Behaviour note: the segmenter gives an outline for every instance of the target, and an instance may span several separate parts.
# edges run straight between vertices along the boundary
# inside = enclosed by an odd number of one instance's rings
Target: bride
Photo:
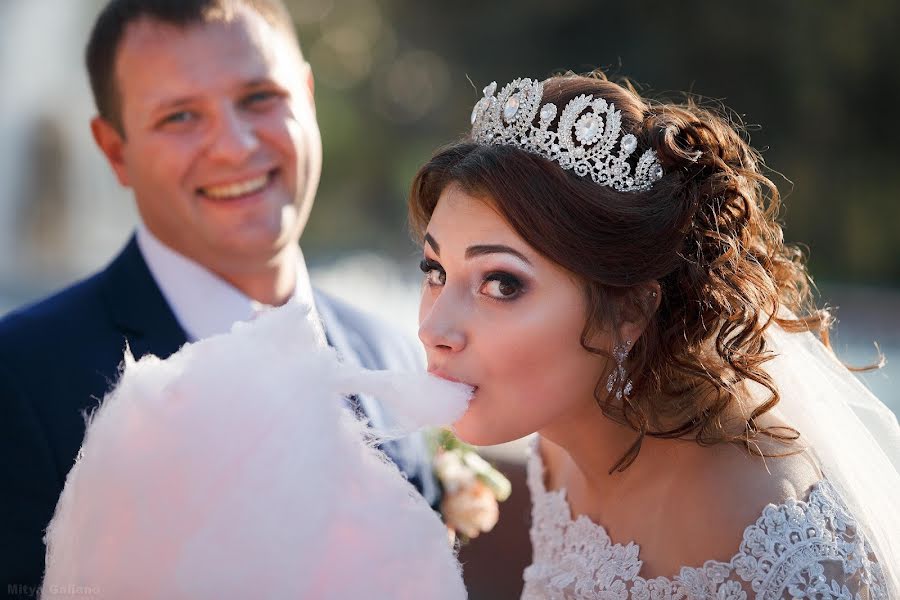
[[[807,271],[798,250],[783,243],[777,188],[764,176],[760,156],[725,118],[695,104],[653,103],[603,77],[565,75],[540,82],[520,78],[499,91],[492,83],[472,111],[472,132],[467,138],[438,152],[415,176],[409,203],[412,228],[424,245],[420,332],[432,374],[475,387],[473,400],[454,430],[464,441],[480,445],[496,444],[538,432],[528,469],[533,503],[533,564],[525,570],[524,598],[813,598],[826,599],[899,598],[900,528],[898,516],[900,435],[895,417],[839,364],[827,345],[831,316],[811,303]]]

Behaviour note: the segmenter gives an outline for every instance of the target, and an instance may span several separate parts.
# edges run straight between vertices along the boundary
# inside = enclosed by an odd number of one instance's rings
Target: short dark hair
[[[85,58],[94,100],[100,116],[107,120],[123,133],[120,99],[117,87],[115,68],[118,49],[128,25],[146,17],[180,28],[216,20],[229,20],[239,6],[247,6],[259,14],[274,27],[286,33],[299,44],[293,22],[282,0],[110,0],[95,21],[86,49]]]

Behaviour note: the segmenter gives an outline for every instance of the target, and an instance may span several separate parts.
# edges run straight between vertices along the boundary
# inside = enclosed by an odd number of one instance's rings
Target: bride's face
[[[588,411],[597,412],[592,393],[604,370],[606,359],[586,351],[579,342],[586,318],[586,307],[582,288],[572,274],[532,249],[488,203],[467,194],[452,184],[442,193],[426,232],[422,267],[425,274],[419,317],[419,336],[427,352],[429,371],[444,378],[464,382],[477,388],[467,412],[454,426],[458,437],[476,445],[489,445],[513,440]]]

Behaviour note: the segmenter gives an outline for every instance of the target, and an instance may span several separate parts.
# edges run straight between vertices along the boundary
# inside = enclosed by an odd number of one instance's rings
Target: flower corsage
[[[482,533],[491,531],[499,519],[499,502],[505,501],[511,493],[511,484],[505,476],[477,454],[473,447],[458,440],[451,431],[444,429],[437,432],[434,438],[434,448],[433,469],[445,493],[440,508],[445,523],[450,531],[451,539],[457,532],[464,543]]]

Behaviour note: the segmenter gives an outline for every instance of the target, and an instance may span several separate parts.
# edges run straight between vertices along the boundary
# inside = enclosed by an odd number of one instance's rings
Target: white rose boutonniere
[[[499,502],[505,501],[511,493],[511,484],[505,476],[477,454],[474,448],[460,441],[448,430],[440,430],[435,437],[435,449],[433,463],[435,473],[444,490],[444,497],[441,503],[441,513],[452,537],[458,532],[463,541],[477,537],[480,533],[491,531],[499,519]]]

